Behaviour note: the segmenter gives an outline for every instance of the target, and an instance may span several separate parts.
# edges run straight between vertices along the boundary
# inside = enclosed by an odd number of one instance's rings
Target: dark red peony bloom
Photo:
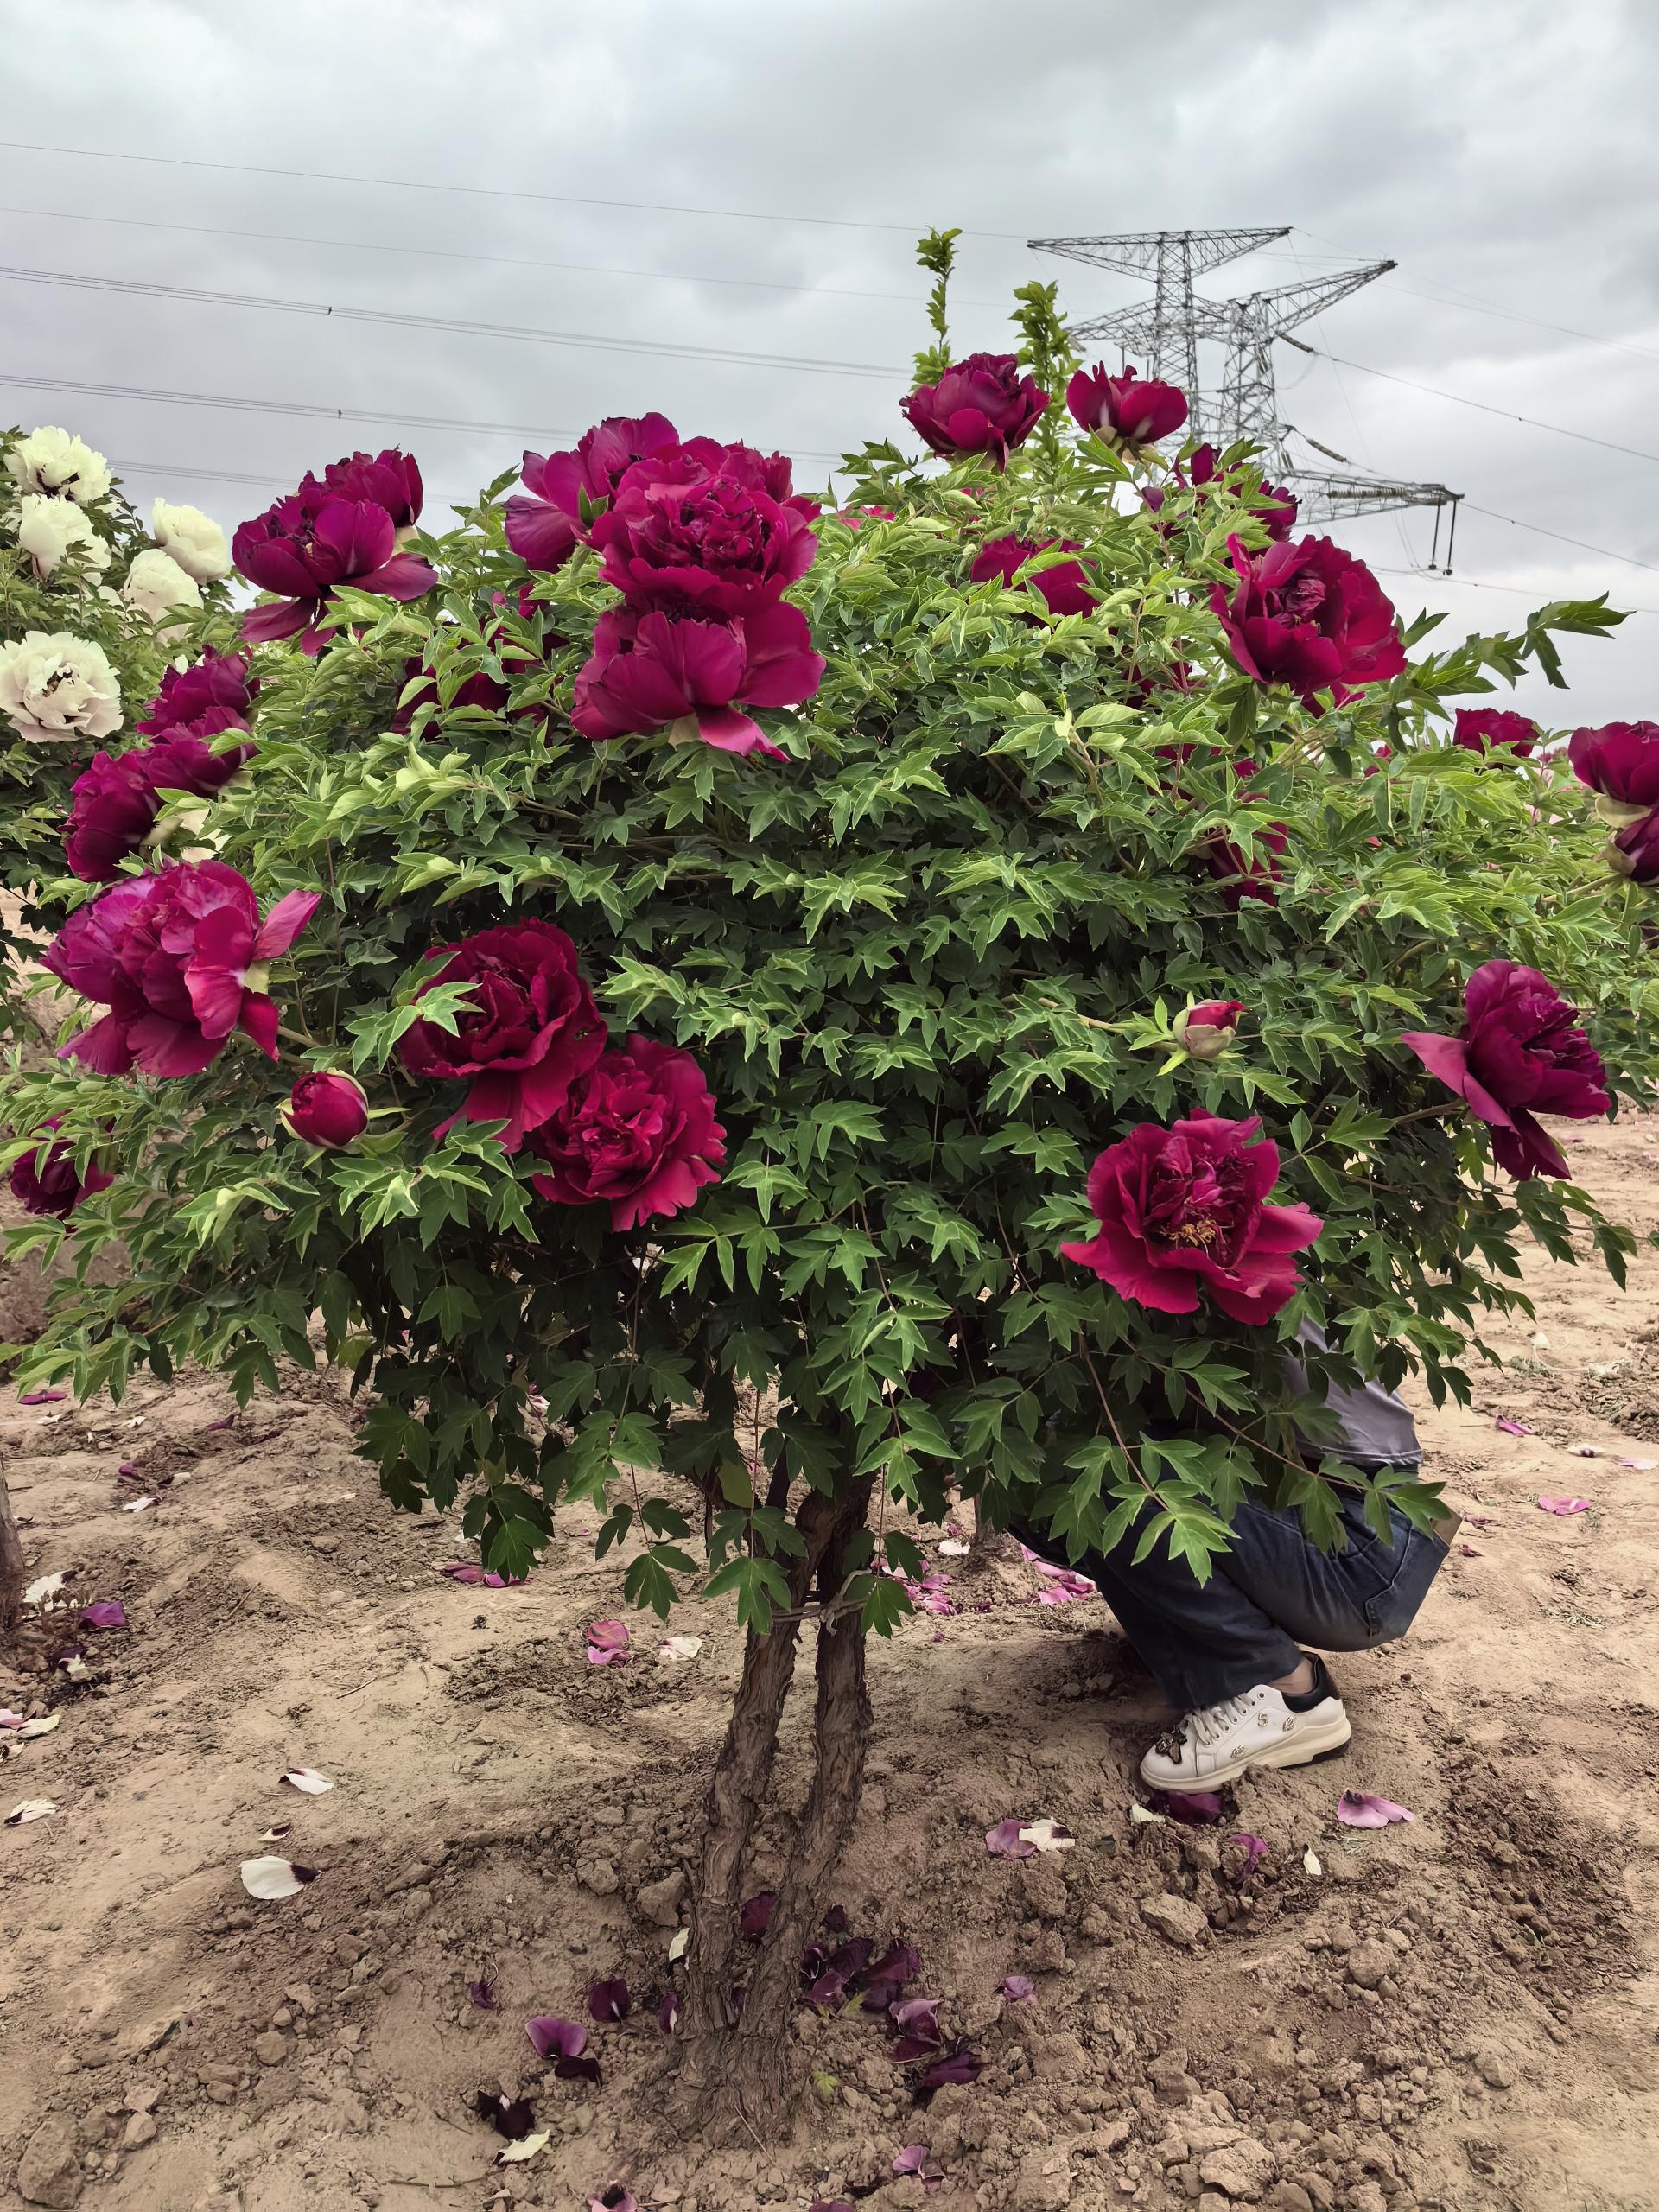
[[[1261,683],[1286,683],[1313,708],[1316,694],[1327,690],[1340,705],[1361,686],[1396,676],[1408,665],[1391,606],[1370,570],[1326,538],[1313,537],[1280,543],[1255,555],[1234,537],[1228,545],[1238,582],[1230,597],[1223,585],[1214,586],[1211,599],[1241,670]]]
[[[1195,495],[1195,511],[1209,497],[1211,488],[1227,496],[1248,501],[1250,513],[1275,543],[1286,540],[1295,524],[1299,510],[1296,498],[1285,487],[1263,485],[1254,490],[1246,490],[1242,469],[1222,467],[1215,447],[1207,443],[1193,450],[1184,468],[1178,462],[1170,471],[1173,482],[1182,488],[1191,487]],[[1148,486],[1140,490],[1142,501],[1154,514],[1162,509],[1167,496],[1167,486]]]
[[[1181,1045],[1190,1058],[1203,1060],[1217,1059],[1230,1045],[1236,1037],[1240,1016],[1244,1011],[1244,1002],[1236,1001],[1205,1001],[1194,1003],[1176,1017],[1173,1028],[1176,1041]]]
[[[309,472],[301,483],[298,496],[306,506],[316,512],[330,499],[371,503],[385,508],[399,531],[410,527],[419,519],[424,499],[420,467],[413,457],[394,448],[373,455],[359,451],[327,466],[321,481]]]
[[[722,619],[749,613],[779,599],[810,566],[818,547],[810,524],[817,503],[790,492],[790,463],[780,455],[766,459],[750,448],[701,439],[665,448],[628,469],[607,510],[593,524],[590,541],[602,553],[602,580],[620,590],[634,609],[680,608]]]
[[[67,1219],[82,1198],[110,1186],[115,1179],[92,1158],[83,1178],[74,1169],[74,1146],[46,1136],[61,1127],[60,1118],[52,1117],[43,1126],[35,1149],[22,1155],[11,1168],[9,1179],[10,1191],[29,1213]]]
[[[262,589],[280,595],[281,604],[256,606],[241,618],[241,635],[251,644],[300,634],[302,649],[310,655],[318,652],[336,627],[327,620],[330,594],[338,585],[402,601],[421,598],[438,582],[435,573],[425,562],[397,551],[397,528],[390,512],[375,503],[329,498],[315,509],[300,495],[291,495],[238,528],[232,541],[233,558],[243,575]]]
[[[987,454],[998,469],[1006,468],[1009,453],[1024,442],[1049,404],[1049,398],[1021,369],[1014,355],[976,353],[948,368],[935,385],[919,386],[901,402],[901,410],[932,452],[952,459],[979,453]]]
[[[1020,585],[1020,572],[1027,560],[1056,547],[1065,551],[1082,550],[1074,540],[1055,539],[1033,542],[1011,535],[986,542],[969,570],[971,582],[981,583],[997,576],[1010,590]],[[1090,590],[1086,572],[1079,563],[1072,561],[1047,566],[1025,581],[1042,596],[1051,613],[1058,616],[1089,613],[1099,603],[1096,595]]]
[[[1604,1065],[1577,1020],[1577,1011],[1538,970],[1498,958],[1483,964],[1469,979],[1465,991],[1465,1024],[1457,1039],[1430,1032],[1406,1033],[1402,1039],[1438,1078],[1465,1099],[1474,1114],[1491,1126],[1493,1156],[1518,1181],[1541,1175],[1560,1179],[1569,1174],[1564,1156],[1535,1117],[1544,1111],[1578,1119],[1599,1117],[1611,1110]]]
[[[119,862],[143,848],[162,812],[163,791],[175,791],[206,798],[217,793],[256,752],[252,745],[238,745],[217,753],[207,741],[216,720],[224,727],[241,727],[222,710],[204,715],[196,728],[176,726],[160,741],[117,756],[99,752],[72,786],[72,806],[66,830],[66,855],[70,870],[83,881],[113,882],[119,877]]]
[[[826,663],[813,650],[806,617],[791,606],[777,602],[725,622],[658,611],[640,614],[620,608],[601,617],[596,626],[593,655],[576,677],[571,720],[579,734],[597,741],[684,723],[683,734],[728,751],[785,758],[740,707],[777,708],[800,704],[817,692]]]
[[[1266,1203],[1280,1173],[1278,1148],[1270,1141],[1255,1142],[1261,1120],[1234,1121],[1197,1114],[1166,1128],[1146,1122],[1099,1155],[1089,1176],[1089,1199],[1101,1233],[1089,1243],[1063,1244],[1062,1255],[1090,1268],[1123,1297],[1160,1312],[1189,1313],[1198,1309],[1201,1286],[1224,1313],[1244,1324],[1264,1324],[1291,1299],[1301,1280],[1291,1255],[1316,1240],[1323,1224],[1304,1205],[1274,1205]]]
[[[391,731],[400,734],[409,733],[417,709],[427,704],[445,710],[468,707],[480,708],[495,714],[505,711],[511,696],[507,687],[481,671],[465,679],[444,708],[436,672],[426,670],[418,656],[404,663],[402,682],[405,687],[420,678],[419,687],[404,696],[390,724]],[[435,729],[429,723],[429,732],[436,735]]]
[[[724,1135],[703,1072],[690,1052],[634,1034],[619,1049],[607,1049],[591,1071],[573,1084],[561,1108],[531,1135],[531,1148],[548,1163],[549,1173],[532,1176],[535,1187],[545,1198],[565,1205],[609,1204],[613,1229],[624,1231],[651,1217],[671,1215],[693,1204],[699,1188],[718,1180],[725,1158]]]
[[[1659,804],[1659,724],[1641,721],[1576,730],[1568,742],[1568,757],[1576,778],[1599,795],[1598,810],[1606,819],[1625,824],[1637,822]]]
[[[253,887],[228,864],[211,861],[171,864],[161,873],[119,882],[73,915],[41,958],[41,964],[78,994],[109,1007],[109,1013],[60,1050],[99,1073],[180,1077],[200,1073],[217,1058],[233,1032],[240,1028],[270,1058],[276,1058],[277,1007],[265,992],[267,964],[290,948],[319,903],[319,893],[295,890],[283,897],[261,923]]]
[[[278,1118],[292,1135],[329,1150],[346,1147],[366,1128],[369,1118],[366,1093],[361,1084],[348,1075],[336,1071],[319,1071],[302,1076],[293,1084],[288,1102],[278,1109]]]
[[[249,675],[249,657],[240,654],[222,654],[208,650],[197,661],[183,670],[169,666],[155,698],[149,704],[136,727],[142,734],[158,735],[169,733],[181,723],[197,724],[204,715],[216,713],[226,717],[213,724],[217,730],[246,722],[258,685]]]
[[[560,569],[587,535],[590,523],[611,499],[622,477],[637,462],[678,442],[677,432],[665,416],[652,413],[639,418],[607,417],[583,435],[575,449],[543,455],[525,450],[520,475],[526,496],[515,495],[505,503],[505,536],[511,550],[531,569],[550,572]]]
[[[1127,365],[1120,376],[1114,377],[1103,366],[1077,372],[1067,385],[1066,403],[1078,427],[1118,445],[1137,445],[1156,442],[1179,429],[1188,419],[1187,397],[1176,386],[1154,379],[1141,379],[1134,367]]]
[[[527,1134],[559,1109],[572,1083],[592,1068],[605,1049],[606,1032],[569,936],[549,922],[529,918],[483,931],[461,943],[435,949],[428,957],[445,963],[418,995],[447,983],[469,983],[471,1004],[460,1011],[454,1035],[430,1021],[416,1022],[399,1047],[404,1064],[417,1077],[467,1079],[470,1085],[461,1107],[435,1132],[441,1138],[457,1120],[504,1121],[501,1142],[509,1152],[519,1149]]]
[[[1630,821],[1619,829],[1605,850],[1607,861],[1615,872],[1639,885],[1648,885],[1659,879],[1659,808]]]
[[[1454,745],[1484,756],[1496,755],[1499,760],[1529,757],[1540,739],[1538,726],[1529,718],[1513,711],[1495,709],[1459,709],[1455,716],[1453,737]]]
[[[1277,896],[1274,886],[1283,873],[1279,863],[1289,840],[1285,824],[1272,822],[1256,831],[1252,841],[1252,855],[1247,862],[1243,849],[1218,835],[1205,840],[1201,850],[1211,875],[1222,880],[1223,902],[1236,913],[1246,899],[1276,906]],[[1246,779],[1255,772],[1256,763],[1243,760],[1233,764],[1236,777]],[[1168,757],[1190,756],[1195,747],[1160,748]],[[1255,804],[1247,793],[1244,804]]]

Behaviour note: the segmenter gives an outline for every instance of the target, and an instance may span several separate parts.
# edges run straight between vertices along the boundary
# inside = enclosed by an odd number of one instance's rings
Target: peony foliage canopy
[[[1658,1065],[1640,885],[1604,864],[1605,830],[1562,753],[1453,741],[1452,703],[1559,664],[1552,633],[1601,632],[1619,618],[1599,601],[1544,608],[1522,633],[1429,652],[1351,556],[1292,528],[1248,454],[1178,448],[1164,386],[1101,383],[1074,437],[1040,383],[1068,366],[1051,301],[1028,287],[1019,357],[943,358],[906,409],[935,459],[878,445],[849,459],[838,509],[804,499],[782,461],[640,417],[505,474],[449,529],[435,528],[403,455],[338,463],[237,536],[238,552],[286,597],[245,617],[205,607],[204,699],[238,651],[251,683],[201,741],[217,761],[165,853],[123,845],[122,816],[87,814],[40,905],[72,914],[48,966],[95,1002],[65,1027],[70,1058],[9,1081],[10,1168],[47,1129],[90,1173],[79,1204],[11,1233],[14,1251],[75,1242],[51,1327],[20,1372],[94,1392],[196,1358],[225,1369],[241,1397],[326,1356],[363,1390],[362,1446],[399,1505],[461,1499],[491,1569],[524,1573],[569,1500],[592,1503],[636,1605],[727,1591],[757,1631],[794,1605],[790,1483],[874,1499],[847,1556],[842,1601],[891,1629],[919,1559],[906,1520],[971,1494],[993,1520],[1036,1516],[1081,1550],[1135,1528],[1206,1567],[1246,1489],[1300,1504],[1317,1537],[1335,1532],[1331,1478],[1297,1444],[1320,1416],[1287,1394],[1282,1346],[1306,1319],[1330,1338],[1312,1373],[1424,1374],[1433,1394],[1465,1396],[1483,1312],[1514,1310],[1520,1242],[1619,1266],[1630,1240],[1567,1179],[1554,1143],[1491,1151],[1487,1104],[1584,1114],[1650,1094]],[[86,1263],[118,1237],[130,1271],[103,1285]],[[1386,1494],[1427,1518],[1434,1488],[1389,1478]],[[111,774],[111,800],[155,822],[138,783]]]

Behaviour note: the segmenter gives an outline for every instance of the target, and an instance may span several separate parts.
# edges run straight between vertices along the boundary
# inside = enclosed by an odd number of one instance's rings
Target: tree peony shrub
[[[574,1503],[593,1507],[626,1604],[667,1615],[684,1592],[731,1599],[747,1637],[741,1685],[715,1780],[675,2048],[688,2104],[706,2127],[776,2122],[801,1961],[856,1809],[865,1738],[865,1635],[899,1627],[920,1563],[912,1526],[970,1497],[989,1522],[1035,1516],[1080,1553],[1132,1530],[1207,1569],[1241,1491],[1298,1503],[1317,1535],[1336,1528],[1336,1492],[1300,1459],[1281,1354],[1304,1321],[1327,1332],[1314,1383],[1365,1373],[1465,1399],[1480,1314],[1521,1308],[1515,1255],[1527,1238],[1619,1268],[1631,1240],[1529,1143],[1516,1182],[1491,1145],[1538,1110],[1652,1095],[1658,1009],[1640,891],[1606,868],[1592,797],[1545,745],[1522,774],[1447,741],[1452,704],[1556,662],[1551,632],[1607,628],[1601,603],[1546,608],[1521,634],[1429,652],[1357,562],[1281,525],[1242,450],[1205,476],[1065,429],[1066,343],[1041,287],[1023,296],[1020,355],[950,367],[943,323],[949,241],[931,239],[935,335],[906,444],[949,433],[961,461],[868,448],[803,547],[783,498],[640,423],[608,425],[532,489],[562,520],[520,557],[498,490],[419,550],[435,584],[406,603],[340,576],[308,645],[259,644],[236,698],[257,756],[204,805],[213,860],[143,860],[76,911],[54,972],[111,994],[92,1065],[75,1018],[56,1069],[10,1082],[16,1157],[48,1125],[118,1179],[74,1210],[80,1248],[124,1239],[130,1276],[78,1281],[19,1379],[118,1391],[134,1367],[203,1360],[248,1395],[325,1357],[347,1366],[365,1403],[361,1444],[397,1506],[463,1505],[489,1572],[522,1576]],[[748,1856],[803,1623],[817,1623],[818,1775],[766,1923],[740,1952]],[[351,1076],[372,1116],[342,1148],[308,1106],[317,1076]],[[1076,563],[1093,605],[1065,613],[1040,590],[1040,559]],[[1437,1510],[1428,1480],[1388,1493],[1422,1520]],[[1052,549],[981,575],[998,540]],[[222,613],[201,627],[228,654],[236,632]],[[1558,1020],[1531,971],[1577,1009]]]

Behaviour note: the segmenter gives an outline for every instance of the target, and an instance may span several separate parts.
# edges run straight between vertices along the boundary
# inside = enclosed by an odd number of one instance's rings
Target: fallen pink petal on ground
[[[1592,1502],[1585,1498],[1569,1496],[1541,1496],[1536,1500],[1539,1509],[1555,1516],[1561,1517],[1574,1516],[1590,1510]]]
[[[1338,1801],[1337,1813],[1338,1820],[1349,1827],[1378,1829],[1397,1823],[1410,1823],[1415,1821],[1414,1814],[1393,1801],[1376,1795],[1349,1790],[1344,1792]]]

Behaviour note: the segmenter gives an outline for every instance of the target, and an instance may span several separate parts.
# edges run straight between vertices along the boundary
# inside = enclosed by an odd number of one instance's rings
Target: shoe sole
[[[1253,1768],[1287,1769],[1336,1758],[1349,1745],[1352,1732],[1351,1723],[1345,1714],[1340,1721],[1328,1724],[1315,1734],[1303,1734],[1294,1743],[1240,1758],[1230,1764],[1216,1769],[1193,1782],[1172,1784],[1149,1782],[1149,1786],[1160,1789],[1212,1790],[1236,1780]],[[1142,1770],[1142,1780],[1150,1781]]]

